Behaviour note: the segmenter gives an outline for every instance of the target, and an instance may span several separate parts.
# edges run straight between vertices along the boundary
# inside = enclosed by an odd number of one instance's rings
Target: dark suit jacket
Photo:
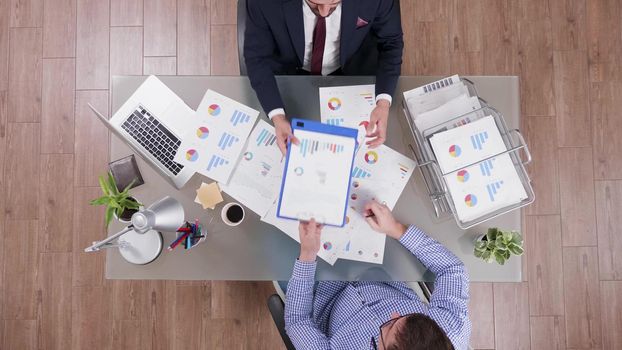
[[[266,113],[276,108],[284,107],[274,76],[297,74],[302,68],[304,56],[304,26],[302,0],[247,0],[247,15],[244,48],[244,55],[250,81]],[[373,35],[377,41],[378,61],[376,72],[376,95],[383,93],[393,95],[401,69],[403,45],[403,38],[398,0],[342,0],[340,57],[342,72],[347,75],[357,74],[357,68],[348,63],[358,60],[355,55],[367,37]],[[358,18],[368,21],[367,25],[357,28]]]

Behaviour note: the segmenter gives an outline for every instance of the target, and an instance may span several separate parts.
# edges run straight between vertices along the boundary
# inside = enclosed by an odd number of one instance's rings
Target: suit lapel
[[[302,63],[304,59],[304,23],[302,6],[303,4],[298,0],[288,0],[283,3],[283,11],[291,40],[300,62]]]
[[[358,16],[358,0],[343,0],[342,3],[341,26],[340,41],[340,64],[343,68],[346,62],[347,46],[350,42],[356,28],[356,24]]]

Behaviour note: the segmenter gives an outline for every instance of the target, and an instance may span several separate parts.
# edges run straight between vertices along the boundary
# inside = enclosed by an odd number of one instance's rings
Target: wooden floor
[[[238,75],[235,0],[0,0],[0,268],[0,348],[5,349],[274,349],[283,347],[264,304],[272,286],[262,282],[212,282],[110,281],[103,278],[104,254],[85,255],[81,250],[92,241],[104,237],[102,211],[86,204],[98,195],[97,176],[105,171],[108,158],[107,132],[85,109],[87,101],[108,112],[110,76],[126,74]],[[401,0],[405,44],[403,75],[519,75],[521,83],[523,126],[534,160],[530,168],[537,199],[525,212],[526,252],[523,283],[471,283],[472,346],[478,349],[622,349],[622,137],[622,5],[620,0]]]

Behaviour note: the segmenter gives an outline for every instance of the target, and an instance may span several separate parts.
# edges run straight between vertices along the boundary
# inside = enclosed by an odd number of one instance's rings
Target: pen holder
[[[172,242],[168,248],[169,252],[176,248],[181,249],[189,250],[200,244],[205,241],[207,234],[202,225],[198,223],[193,224],[187,223],[182,227],[178,230],[181,230],[176,233],[176,238]]]

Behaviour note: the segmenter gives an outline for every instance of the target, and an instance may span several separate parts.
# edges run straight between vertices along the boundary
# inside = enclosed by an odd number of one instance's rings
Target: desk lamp
[[[142,265],[147,264],[155,260],[159,255],[163,248],[163,239],[160,231],[174,232],[185,223],[185,218],[184,210],[181,204],[174,198],[167,196],[148,207],[148,208],[135,213],[131,219],[131,224],[121,231],[98,242],[93,242],[93,245],[85,249],[85,252],[94,252],[106,248],[118,248],[121,255],[130,263]],[[118,239],[116,243],[112,242]]]

